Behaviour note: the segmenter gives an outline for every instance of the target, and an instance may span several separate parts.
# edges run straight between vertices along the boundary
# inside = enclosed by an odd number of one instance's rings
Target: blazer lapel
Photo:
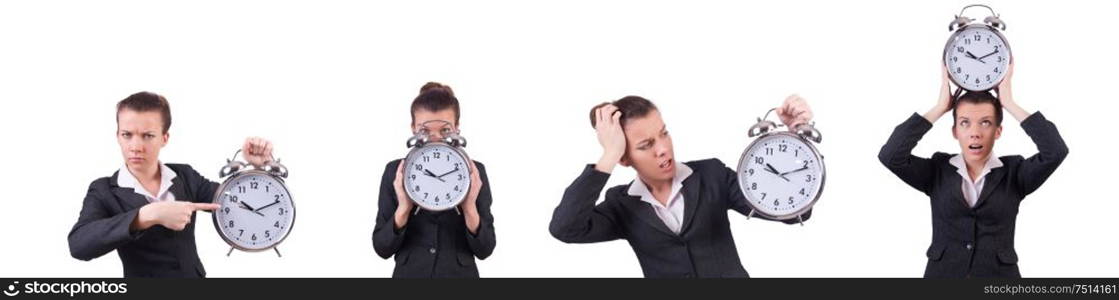
[[[664,223],[656,214],[653,207],[647,203],[641,201],[640,197],[625,194],[624,196],[628,198],[626,201],[621,201],[630,211],[640,219],[647,223],[657,230],[668,235],[677,236]]]
[[[214,195],[188,195],[187,191],[186,186],[181,176],[177,176],[171,180],[171,185],[168,190],[170,192],[173,194],[176,201],[184,201],[208,203],[213,201],[204,201],[204,199],[193,199],[196,197],[211,197]]]
[[[977,208],[988,198],[989,198],[994,189],[1003,181],[1006,176],[1007,172],[1005,167],[1000,167],[991,170],[986,176],[983,189],[980,194],[979,198],[975,206]]]
[[[123,211],[128,211],[149,204],[149,203],[145,197],[137,193],[131,188],[126,188],[118,186],[117,183],[119,171],[110,178],[110,184],[112,188],[112,192],[116,198],[120,200]]]
[[[682,183],[681,193],[684,198],[684,220],[680,232],[682,233],[687,231],[695,217],[698,206],[700,196],[700,192],[702,189],[701,183],[699,180],[699,174],[693,174],[684,180]]]

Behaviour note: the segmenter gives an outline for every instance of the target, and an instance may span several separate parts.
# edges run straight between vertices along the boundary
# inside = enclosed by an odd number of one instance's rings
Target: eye
[[[125,138],[131,138],[132,134],[128,132],[124,132],[120,134],[122,135],[121,136]]]
[[[144,134],[143,137],[145,139],[151,139],[155,137],[153,134],[147,133],[149,134]]]
[[[992,124],[991,121],[987,120],[985,120],[981,122],[981,125],[985,127],[989,127]]]
[[[966,126],[970,125],[970,121],[966,120],[962,120],[959,125],[961,126],[968,127]]]

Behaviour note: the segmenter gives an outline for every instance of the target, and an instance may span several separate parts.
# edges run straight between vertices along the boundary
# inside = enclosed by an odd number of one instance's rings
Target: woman
[[[491,254],[495,246],[493,219],[490,209],[492,201],[487,175],[483,163],[471,161],[470,189],[458,209],[437,212],[418,209],[403,187],[402,162],[398,159],[387,163],[382,180],[377,217],[372,239],[377,254],[386,259],[395,255],[394,278],[479,277],[474,258],[484,259]],[[412,132],[427,131],[434,140],[442,140],[444,130],[458,132],[460,112],[458,101],[450,87],[438,83],[430,82],[423,86],[411,106]]]
[[[1012,63],[1005,78],[998,86],[998,98],[987,92],[968,92],[952,100],[947,74],[942,68],[942,85],[937,104],[923,116],[915,114],[896,128],[879,153],[879,160],[904,182],[929,196],[932,208],[933,238],[927,253],[928,260],[924,277],[1020,277],[1014,245],[1015,222],[1020,201],[1041,186],[1068,154],[1068,149],[1053,123],[1049,122],[1040,112],[1028,113],[1016,103],[1011,92]],[[912,155],[911,151],[937,120],[949,111],[953,112],[953,135],[960,144],[961,154],[935,153],[930,159]],[[1011,113],[1040,151],[1027,159],[1019,155],[997,157],[993,153],[994,142],[1001,136],[1002,109]]]

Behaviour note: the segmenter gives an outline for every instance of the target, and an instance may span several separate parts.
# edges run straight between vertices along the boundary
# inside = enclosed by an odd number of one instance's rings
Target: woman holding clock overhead
[[[591,125],[595,128],[603,153],[598,163],[586,165],[580,174],[565,191],[559,205],[555,208],[549,229],[554,238],[566,243],[592,243],[626,239],[634,251],[645,276],[653,278],[726,277],[749,277],[740,260],[730,228],[728,210],[734,210],[744,215],[751,214],[751,208],[739,186],[737,173],[715,158],[680,163],[675,160],[672,139],[658,109],[651,101],[637,96],[628,96],[613,102],[597,105],[590,112]],[[808,105],[801,97],[792,95],[776,110],[782,122],[792,128],[810,121],[813,116]],[[603,202],[596,204],[615,166],[620,165],[634,168],[638,176],[632,183],[607,189]],[[781,221],[788,224],[799,223],[795,218]],[[810,217],[810,210],[802,215],[804,221]],[[763,219],[774,220],[760,214]]]
[[[492,215],[490,211],[492,200],[487,176],[483,163],[467,160],[466,164],[471,170],[461,178],[452,178],[458,169],[433,171],[425,169],[419,176],[426,176],[441,182],[459,180],[469,181],[469,186],[460,204],[452,209],[438,210],[427,204],[422,208],[413,199],[405,188],[407,163],[399,159],[388,163],[383,174],[377,214],[372,240],[376,253],[383,258],[396,257],[393,278],[469,277],[480,277],[474,259],[485,259],[492,253],[496,242]],[[411,106],[412,123],[410,127],[413,133],[426,132],[428,140],[439,141],[450,135],[457,136],[460,114],[459,103],[450,87],[430,81],[423,86]]]
[[[942,69],[941,91],[935,106],[922,116],[914,114],[896,128],[879,153],[879,160],[904,182],[929,196],[932,208],[933,238],[926,254],[928,258],[924,277],[1020,277],[1014,245],[1015,224],[1019,206],[1024,197],[1038,189],[1057,168],[1068,154],[1068,149],[1055,126],[1039,112],[1029,113],[1017,104],[1010,89],[1014,64],[1010,64],[1004,79],[997,86],[997,97],[986,91],[970,91],[952,99],[947,69]],[[953,117],[952,133],[960,146],[961,154],[934,153],[930,159],[911,155],[912,150],[937,120],[950,111]],[[993,154],[993,148],[1002,131],[1003,108],[1012,115],[1035,144],[1040,152],[1028,158],[1017,155],[999,157]]]

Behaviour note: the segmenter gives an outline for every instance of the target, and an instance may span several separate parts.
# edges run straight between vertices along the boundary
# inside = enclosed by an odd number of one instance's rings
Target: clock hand
[[[779,177],[786,180],[788,182],[792,182],[782,174],[775,169],[771,164],[767,163],[766,164],[766,171],[770,172]]]
[[[280,201],[276,200],[276,201],[272,203],[261,207],[254,210],[254,212],[257,212],[264,209],[269,207],[280,203]]]
[[[806,170],[809,168],[806,166],[801,168],[787,172],[782,173],[779,175],[786,175],[792,173],[801,171]]]
[[[982,59],[977,57],[972,53],[969,51],[967,51],[966,54],[967,57],[974,59],[980,62],[985,64],[985,63]]]
[[[424,171],[424,174],[431,177],[439,180],[443,182],[446,182],[426,168]]]
[[[438,175],[437,178],[441,178],[452,173],[459,171],[459,169],[457,166],[455,169],[441,175]]]
[[[997,49],[992,52],[986,55],[982,56],[978,58],[977,59],[981,61],[983,61],[981,60],[997,53],[999,53],[999,51]]]
[[[249,206],[243,202],[238,202],[239,206],[240,207],[244,209],[259,215],[263,217],[264,215],[253,209]]]

